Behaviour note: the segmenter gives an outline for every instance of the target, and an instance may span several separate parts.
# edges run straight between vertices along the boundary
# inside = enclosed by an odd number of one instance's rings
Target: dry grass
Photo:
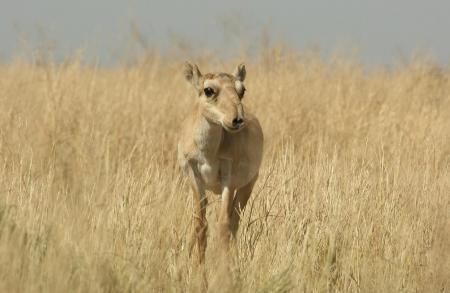
[[[341,58],[326,63],[316,56],[298,55],[271,50],[247,63],[248,74],[246,102],[261,120],[266,139],[262,171],[241,227],[231,276],[224,281],[219,276],[220,265],[215,262],[217,199],[211,195],[208,218],[211,225],[206,265],[210,291],[281,292],[450,292],[450,73],[423,62],[412,62],[390,71],[374,70],[365,73],[357,63]],[[191,89],[181,75],[181,60],[173,61],[155,55],[134,66],[111,69],[89,68],[75,61],[60,66],[38,65],[17,61],[0,67],[0,292],[194,292],[200,289],[201,277],[188,253],[191,230],[191,194],[176,164],[176,144],[178,127],[193,101]],[[232,69],[235,64],[204,57],[200,64],[203,71]]]

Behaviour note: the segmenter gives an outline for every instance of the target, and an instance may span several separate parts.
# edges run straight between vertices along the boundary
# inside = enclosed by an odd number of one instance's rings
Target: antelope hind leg
[[[240,217],[241,212],[243,212],[254,187],[256,181],[259,175],[256,175],[248,184],[238,190],[237,190],[233,203],[233,207],[231,213],[230,228],[233,239],[235,239],[239,227]]]

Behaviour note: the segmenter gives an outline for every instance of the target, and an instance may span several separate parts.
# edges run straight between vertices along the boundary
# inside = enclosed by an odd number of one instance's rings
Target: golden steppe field
[[[241,56],[225,61],[207,54],[194,59],[202,71],[231,71],[239,61],[246,61],[247,71],[245,103],[260,119],[265,135],[264,157],[259,179],[243,217],[226,276],[217,251],[219,247],[216,224],[220,199],[210,193],[207,215],[209,227],[205,269],[209,292],[450,292],[450,74],[448,69],[422,59],[399,62],[390,68],[365,68],[356,58],[336,57],[325,60],[313,53],[300,53],[273,47],[256,56]],[[177,139],[182,121],[195,101],[194,91],[182,75],[183,59],[154,52],[138,62],[110,67],[87,65],[75,58],[62,63],[26,61],[20,58],[0,66],[0,292],[197,292],[204,289],[203,269],[196,265],[196,251],[189,257],[189,247],[193,230],[191,191],[176,162]]]

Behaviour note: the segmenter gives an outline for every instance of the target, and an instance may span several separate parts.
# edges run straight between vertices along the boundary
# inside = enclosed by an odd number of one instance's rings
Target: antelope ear
[[[196,64],[191,64],[190,62],[186,61],[184,67],[184,75],[187,81],[190,82],[197,90],[200,86],[200,79],[202,76],[202,75],[199,69]]]
[[[246,74],[246,69],[244,64],[242,63],[235,68],[235,69],[233,73],[234,77],[238,80],[242,82],[245,80]]]

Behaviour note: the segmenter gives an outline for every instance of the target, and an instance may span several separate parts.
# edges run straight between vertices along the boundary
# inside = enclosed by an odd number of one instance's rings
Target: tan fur
[[[263,133],[258,120],[243,105],[241,101],[244,95],[245,88],[243,82],[246,75],[245,66],[241,63],[232,74],[222,73],[210,73],[203,75],[195,64],[186,63],[184,74],[187,80],[191,82],[198,95],[193,110],[182,125],[182,130],[178,146],[178,156],[180,165],[188,175],[194,196],[194,219],[195,223],[194,240],[199,250],[199,261],[203,263],[206,249],[206,236],[207,224],[205,211],[207,202],[205,191],[208,190],[221,195],[222,203],[219,219],[219,226],[221,241],[226,251],[230,240],[235,237],[238,227],[240,210],[244,209],[257,178],[262,158],[263,144]],[[207,97],[203,91],[207,87],[214,88],[215,96]],[[237,119],[241,119],[242,124],[232,122]]]

